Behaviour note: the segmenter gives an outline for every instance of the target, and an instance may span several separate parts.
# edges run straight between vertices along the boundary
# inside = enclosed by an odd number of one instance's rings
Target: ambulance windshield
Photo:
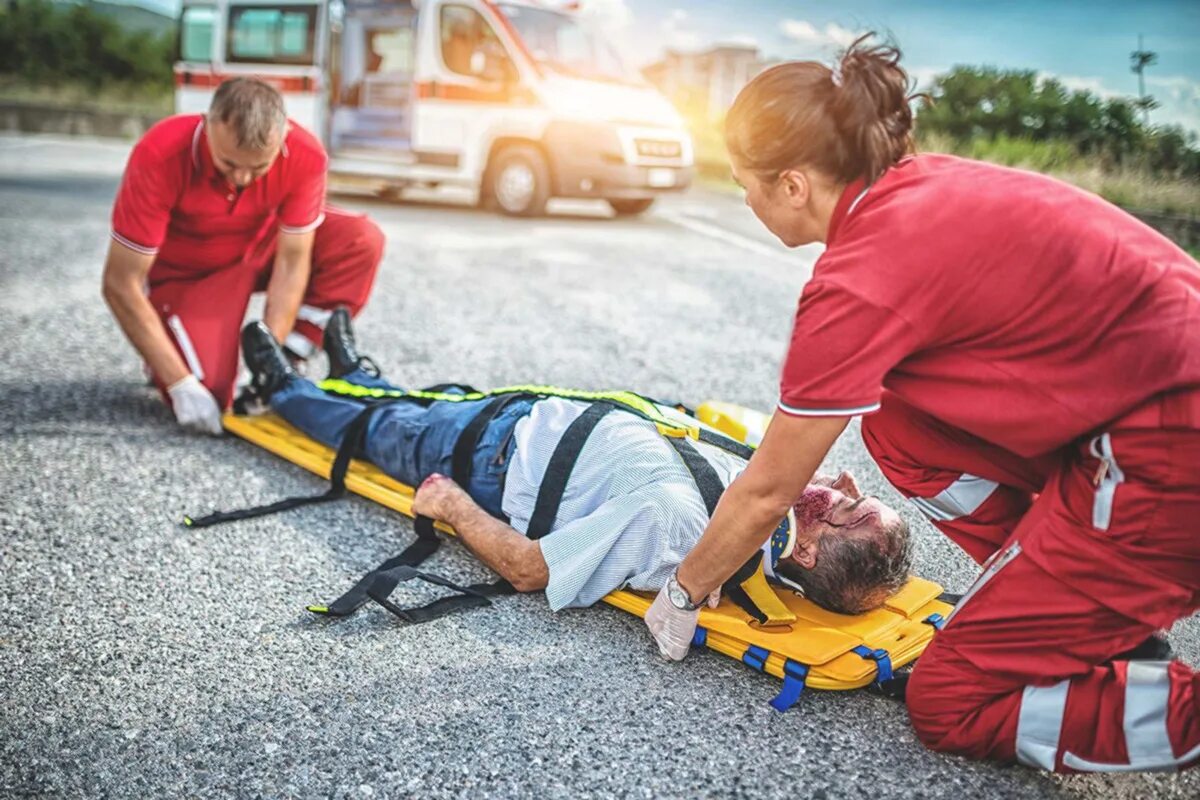
[[[570,77],[628,82],[635,81],[615,50],[596,33],[566,14],[509,3],[501,3],[497,5],[520,35],[530,54],[540,63]]]

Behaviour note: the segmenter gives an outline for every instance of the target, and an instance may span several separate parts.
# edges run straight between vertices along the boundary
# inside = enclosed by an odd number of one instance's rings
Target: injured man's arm
[[[435,474],[427,478],[417,490],[412,512],[445,522],[453,527],[461,540],[479,560],[506,580],[519,592],[541,591],[548,586],[549,570],[539,544],[487,512],[471,498],[469,494],[446,476]]]

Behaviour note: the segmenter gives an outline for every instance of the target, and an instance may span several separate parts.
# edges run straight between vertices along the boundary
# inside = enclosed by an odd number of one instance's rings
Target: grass
[[[57,85],[30,84],[11,77],[0,77],[0,100],[45,105],[102,111],[166,116],[172,113],[174,108],[173,89],[170,85],[162,86],[131,85],[111,83],[103,85],[99,89],[80,83],[65,83]]]
[[[935,137],[922,137],[919,142],[919,149],[926,152],[944,152],[1048,174],[1095,193],[1115,204],[1127,208],[1190,216],[1200,216],[1200,181],[1194,179],[1161,177],[1135,167],[1103,167],[1079,155],[1068,142],[1039,142],[1026,139],[999,137],[991,140],[979,139],[958,147],[952,141]]]

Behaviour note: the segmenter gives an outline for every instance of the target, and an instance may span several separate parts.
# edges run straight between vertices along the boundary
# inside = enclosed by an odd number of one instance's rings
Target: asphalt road
[[[914,739],[902,705],[863,693],[809,693],[797,709],[781,716],[766,705],[779,683],[728,659],[703,652],[674,667],[658,659],[640,621],[608,607],[551,614],[540,595],[501,599],[494,607],[407,628],[378,608],[336,625],[313,619],[302,606],[334,596],[412,537],[409,522],[360,498],[192,533],[179,526],[180,515],[262,502],[323,487],[314,477],[240,441],[186,436],[145,386],[139,365],[98,295],[109,208],[128,146],[80,140],[0,137],[0,596],[0,659],[0,796],[111,797],[668,797],[1189,798],[1200,796],[1200,775],[1060,777],[931,754]],[[735,197],[695,193],[664,203],[644,219],[614,220],[597,204],[568,205],[544,220],[518,221],[447,203],[345,201],[377,218],[390,242],[375,294],[359,325],[360,341],[398,380],[416,386],[456,379],[483,386],[532,381],[591,388],[623,387],[692,402],[715,397],[769,409],[793,308],[815,253],[788,253],[761,231]],[[918,572],[961,592],[973,579],[973,565],[905,507],[917,534]],[[869,490],[900,503],[868,460],[855,427],[837,445],[830,462],[854,470]],[[488,573],[452,544],[429,565],[452,578],[485,579]],[[1194,664],[1200,654],[1196,619],[1173,630],[1172,644]]]

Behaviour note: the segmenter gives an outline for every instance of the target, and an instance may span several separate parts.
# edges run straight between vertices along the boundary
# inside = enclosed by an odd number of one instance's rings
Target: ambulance
[[[205,112],[216,86],[230,76],[255,74],[281,89],[290,117],[320,136],[329,153],[331,181],[358,184],[388,196],[413,186],[461,186],[477,191],[480,202],[514,216],[539,216],[551,197],[603,199],[621,216],[647,210],[658,195],[685,190],[693,177],[693,145],[680,116],[662,95],[626,68],[610,44],[577,13],[522,0],[184,0],[181,15],[179,59],[175,66],[176,112]]]

